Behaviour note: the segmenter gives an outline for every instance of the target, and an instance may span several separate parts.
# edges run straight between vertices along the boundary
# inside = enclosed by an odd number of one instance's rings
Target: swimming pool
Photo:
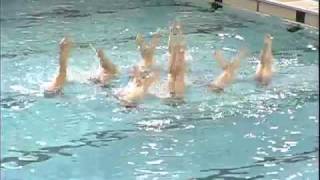
[[[6,180],[37,179],[101,180],[110,179],[286,179],[318,179],[318,133],[319,117],[318,113],[319,87],[318,71],[319,31],[311,28],[304,28],[295,32],[287,32],[288,25],[277,18],[259,15],[231,9],[227,7],[214,11],[208,8],[196,6],[192,3],[176,2],[170,0],[162,1],[129,0],[118,2],[112,0],[103,3],[98,0],[90,1],[38,1],[28,0],[17,3],[3,0],[1,12],[1,172],[1,178]],[[155,98],[145,99],[138,109],[128,110],[120,106],[117,100],[112,97],[113,88],[124,87],[128,80],[126,73],[140,58],[134,40],[137,32],[147,35],[159,28],[163,33],[161,44],[156,53],[157,62],[166,69],[167,27],[175,17],[182,21],[188,42],[189,58],[188,89],[186,95],[186,103],[179,106],[170,106]],[[205,85],[216,77],[221,71],[212,58],[212,51],[221,48],[226,56],[231,57],[241,46],[246,46],[250,51],[250,56],[242,62],[237,80],[224,94],[218,95],[207,91]],[[69,66],[72,72],[69,77],[71,81],[64,91],[65,96],[52,99],[42,98],[41,85],[51,80],[56,71],[57,65],[58,43],[64,34],[69,34],[74,40],[77,46],[72,53]],[[265,33],[271,33],[274,37],[273,48],[277,72],[271,85],[266,88],[257,87],[252,80]],[[101,88],[87,82],[86,78],[94,71],[98,64],[90,47],[90,43],[97,47],[103,47],[107,55],[119,66],[122,73],[110,88]]]

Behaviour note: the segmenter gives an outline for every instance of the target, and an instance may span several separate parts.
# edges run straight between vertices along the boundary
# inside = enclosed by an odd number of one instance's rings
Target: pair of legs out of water
[[[220,76],[209,85],[209,88],[213,91],[217,92],[221,92],[228,86],[232,83],[236,76],[237,72],[240,67],[240,61],[246,57],[247,53],[247,51],[243,49],[241,49],[237,56],[235,56],[231,62],[227,62],[220,51],[216,51],[214,54],[214,57],[223,71]],[[268,85],[271,80],[272,74],[273,73],[272,66],[273,62],[272,47],[272,41],[273,37],[269,34],[266,34],[264,40],[264,45],[260,55],[259,60],[260,60],[256,70],[255,80],[259,83],[263,85]]]

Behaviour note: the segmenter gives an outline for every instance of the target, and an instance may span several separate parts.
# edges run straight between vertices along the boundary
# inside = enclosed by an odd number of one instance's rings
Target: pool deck
[[[307,25],[319,28],[319,2],[312,0],[208,0],[212,4],[216,3],[222,5],[224,4],[229,5],[235,8],[243,9],[262,13],[280,17],[286,19],[300,23],[303,23]]]

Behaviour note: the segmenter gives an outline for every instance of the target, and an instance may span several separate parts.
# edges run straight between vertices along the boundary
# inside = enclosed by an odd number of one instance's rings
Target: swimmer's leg
[[[139,69],[139,67],[135,66],[133,68],[133,76],[132,81],[139,87],[143,85],[143,81],[141,80],[143,80],[142,73]]]
[[[254,78],[254,80],[258,82],[259,83],[261,83],[262,79],[260,73],[258,74],[256,74]]]
[[[271,81],[271,77],[269,76],[265,76],[267,77],[261,77],[260,81],[259,81],[262,86],[268,86],[269,85]]]
[[[66,81],[67,73],[67,65],[68,61],[72,46],[72,42],[68,37],[64,37],[61,41],[59,45],[60,45],[59,67],[59,71],[58,74],[45,91],[45,94],[60,94],[61,91]]]
[[[157,32],[155,33],[154,33],[151,40],[150,47],[154,50],[158,45],[160,41],[160,34],[161,33]]]
[[[184,89],[184,80],[185,66],[184,51],[183,47],[179,46],[175,46],[172,53],[169,66],[169,86],[170,96],[172,97],[181,96],[182,93],[183,95]]]
[[[267,86],[270,83],[272,78],[272,74],[271,70],[266,69],[269,67],[258,66],[258,71],[256,72],[255,79],[259,84],[263,86]]]
[[[176,97],[178,98],[182,98],[184,97],[185,89],[185,73],[186,69],[185,64],[185,50],[183,46],[178,46],[177,50],[176,48],[177,53],[176,60],[177,61],[176,63],[177,69],[176,67],[177,72],[175,80],[175,87]]]
[[[101,68],[99,73],[97,77],[90,78],[89,80],[93,82],[94,83],[99,84],[104,87],[105,86],[106,86],[111,79],[118,73],[117,67],[112,63],[110,59],[106,57],[102,49],[98,49],[100,50],[97,50],[97,56],[99,60],[100,66]]]
[[[144,65],[142,66],[146,66],[148,64],[152,64],[152,55],[150,56],[151,53],[149,53],[150,49],[146,43],[142,35],[143,34],[138,33],[136,37],[136,44],[138,48],[138,49],[140,52],[140,54],[143,59],[143,63]]]
[[[241,60],[247,56],[247,50],[245,49],[240,49],[239,53],[235,56],[237,57],[234,57],[232,62],[231,63],[231,70],[238,70],[240,68],[240,64]]]
[[[170,97],[174,97],[175,95],[175,79],[170,73],[168,76],[168,86]]]
[[[226,69],[226,68],[228,64],[225,59],[221,51],[222,50],[216,50],[213,55],[213,58],[217,61],[219,65],[223,70]]]
[[[100,65],[103,69],[105,72],[106,73],[111,74],[115,74],[117,73],[117,69],[115,65],[112,63],[110,59],[106,57],[102,49],[100,49],[97,51],[97,55],[99,59]]]
[[[176,98],[180,98],[183,99],[185,91],[185,85],[184,74],[180,74],[176,77],[175,84],[175,96]]]
[[[146,48],[146,44],[144,39],[142,35],[143,34],[138,33],[136,37],[136,43],[140,51],[141,55],[145,52],[143,52]]]

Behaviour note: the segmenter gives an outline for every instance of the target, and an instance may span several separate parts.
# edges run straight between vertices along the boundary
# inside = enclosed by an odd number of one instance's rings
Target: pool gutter
[[[248,10],[276,16],[292,21],[305,24],[319,29],[319,2],[312,0],[209,0],[209,3],[214,4],[218,4],[223,6],[224,4],[236,8]]]

